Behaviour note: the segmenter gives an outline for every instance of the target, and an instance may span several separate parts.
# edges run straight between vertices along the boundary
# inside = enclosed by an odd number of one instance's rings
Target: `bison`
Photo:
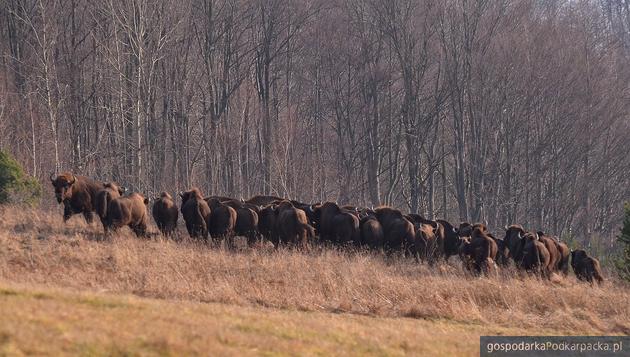
[[[472,233],[473,227],[472,223],[466,222],[461,222],[457,230],[457,233],[460,238],[470,237]]]
[[[528,232],[520,225],[511,225],[506,228],[506,233],[504,239],[504,247],[509,255],[514,261],[517,268],[530,272],[535,272],[539,273],[544,277],[549,278],[551,273],[554,271],[557,263],[558,253],[556,246],[553,241],[546,238],[540,239],[540,236],[534,232]],[[552,254],[547,248],[551,246]],[[555,259],[552,255],[555,254]]]
[[[522,238],[522,258],[520,262],[520,267],[527,272],[531,272],[538,273],[545,278],[549,278],[550,276],[551,259],[550,254],[544,242],[541,241],[536,233],[532,232],[527,232]]]
[[[138,237],[142,237],[146,236],[146,231],[148,220],[147,208],[148,200],[142,195],[138,193],[133,193],[129,195],[116,198],[110,201],[107,211],[107,227],[112,230],[116,230],[124,226],[129,226]]]
[[[323,242],[334,242],[334,231],[333,220],[336,215],[341,212],[341,208],[334,202],[325,202],[325,203],[312,206],[312,219],[316,230],[320,238]]]
[[[203,198],[199,189],[194,188],[189,191],[181,193],[180,194],[182,200],[181,211],[183,217],[186,223],[187,230],[191,238],[195,238],[208,239],[208,223],[211,215],[211,211],[207,203]]]
[[[448,261],[449,257],[458,254],[459,247],[461,243],[461,238],[459,237],[457,229],[448,222],[444,220],[437,220],[437,223],[442,227],[439,234],[442,234],[443,246],[443,252],[444,258]]]
[[[505,248],[507,251],[508,256],[512,258],[517,268],[521,268],[521,263],[523,256],[523,249],[524,243],[522,239],[526,232],[524,228],[520,225],[511,225],[505,227],[506,231],[505,235],[503,239]]]
[[[354,214],[340,207],[336,203],[330,202],[326,202],[320,205],[316,205],[311,216],[316,229],[322,241],[337,244],[344,244],[349,242],[360,243],[360,235],[358,214]]]
[[[314,239],[315,233],[313,227],[308,224],[308,220],[306,214],[303,210],[295,208],[289,201],[282,201],[275,209],[276,217],[275,228],[278,240],[276,247],[280,244],[287,243],[304,248],[307,248],[310,240]]]
[[[152,215],[156,224],[163,235],[168,236],[172,235],[176,230],[179,213],[178,208],[171,195],[167,192],[161,192],[160,197],[155,200],[152,209]]]
[[[332,221],[334,242],[338,244],[345,244],[351,242],[355,244],[360,244],[360,237],[359,220],[358,216],[345,210],[342,210],[334,216]]]
[[[226,200],[221,203],[233,208],[236,212],[236,222],[234,228],[234,234],[247,237],[248,246],[254,244],[258,236],[258,225],[259,219],[258,212],[260,211],[257,206],[247,203],[234,200]]]
[[[275,205],[269,205],[262,208],[258,213],[258,230],[263,237],[272,243],[277,244],[279,240],[277,237],[275,228],[277,219],[275,209]]]
[[[405,218],[399,210],[384,206],[386,207],[379,207],[375,209],[375,215],[381,225],[382,225],[385,237],[384,242],[384,248],[389,251],[396,250],[402,250],[406,252],[412,247],[415,240],[415,232],[413,224]]]
[[[415,235],[414,247],[416,259],[426,260],[431,266],[435,263],[443,250],[443,242],[438,232],[439,230],[439,226],[437,222],[432,221],[428,223],[421,223],[416,230]]]
[[[103,183],[84,176],[76,176],[70,172],[66,172],[55,177],[52,173],[50,179],[54,189],[57,202],[64,204],[64,212],[63,219],[65,223],[73,214],[82,214],[88,224],[92,222],[93,218],[92,214],[96,209],[96,197],[99,191],[103,190],[105,187]]]
[[[580,280],[589,282],[592,285],[595,280],[599,284],[603,283],[604,280],[599,261],[595,258],[590,256],[585,250],[579,249],[571,251],[571,265],[576,276]]]
[[[106,232],[107,230],[107,215],[109,203],[114,199],[120,197],[125,193],[125,189],[121,187],[114,183],[105,183],[104,188],[97,193],[95,203],[96,211]]]
[[[462,239],[459,249],[460,258],[461,258],[464,264],[465,268],[478,274],[483,273],[488,274],[495,269],[495,260],[498,249],[496,242],[489,235],[485,227],[477,226],[471,231],[470,236]]]
[[[362,244],[372,249],[378,249],[383,247],[384,239],[384,232],[382,226],[374,215],[367,215],[360,220],[360,239]]]
[[[546,266],[546,270],[548,273],[557,272],[561,257],[558,248],[556,240],[551,237],[543,235],[542,232],[535,234],[538,236],[538,240],[544,244],[549,254],[549,260],[547,268]]]
[[[536,233],[541,237],[547,238],[553,242],[555,246],[557,253],[558,257],[556,261],[556,265],[554,266],[554,270],[562,274],[566,277],[568,274],[569,261],[571,252],[568,246],[564,243],[559,241],[557,237],[550,236],[541,231]]]
[[[211,211],[208,227],[209,229],[210,236],[214,238],[229,238],[233,236],[236,223],[237,215],[236,210],[229,206],[222,203],[217,199],[212,199],[207,201]]]
[[[509,251],[503,238],[495,238],[492,234],[488,234],[495,242],[497,245],[497,254],[495,260],[498,266],[503,267],[507,267],[509,264]]]

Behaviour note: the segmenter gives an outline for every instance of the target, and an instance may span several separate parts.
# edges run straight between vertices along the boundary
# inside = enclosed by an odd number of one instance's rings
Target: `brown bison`
[[[498,249],[496,242],[490,237],[485,228],[486,227],[478,226],[471,231],[470,236],[462,239],[459,250],[460,258],[462,259],[465,268],[478,274],[481,273],[488,274],[495,269],[495,260]]]
[[[341,208],[334,202],[325,202],[325,203],[312,206],[312,214],[314,226],[320,238],[324,242],[334,242],[334,235],[335,237],[333,222],[334,217],[341,212]]]
[[[116,230],[124,226],[130,227],[137,236],[142,237],[146,236],[146,230],[148,222],[147,205],[148,201],[145,197],[138,193],[133,193],[129,195],[116,198],[109,203],[106,223],[108,228],[112,230]]]
[[[536,236],[538,236],[538,240],[544,244],[549,254],[549,260],[547,268],[546,266],[546,271],[550,273],[557,272],[561,257],[558,248],[556,240],[551,237],[543,235],[536,233]]]
[[[260,210],[257,206],[247,203],[234,200],[226,200],[221,202],[224,204],[231,207],[235,210],[237,215],[234,230],[236,235],[247,237],[248,245],[252,245],[257,240],[258,234],[258,224],[259,218],[258,213]]]
[[[517,268],[521,268],[521,263],[523,256],[523,248],[524,244],[523,237],[526,233],[525,229],[520,225],[511,225],[506,227],[506,231],[505,235],[503,239],[504,247],[507,251],[508,257],[512,258]]]
[[[269,241],[275,244],[280,240],[277,237],[275,228],[277,219],[275,209],[275,205],[269,205],[262,208],[258,213],[258,230],[263,237]]]
[[[414,225],[415,235],[414,243],[413,244],[416,260],[427,260],[432,266],[442,253],[443,249],[443,231],[440,230],[440,225],[435,221],[426,219],[418,214],[408,214],[403,216]]]
[[[333,227],[333,241],[338,244],[346,244],[352,242],[355,244],[360,244],[360,237],[359,220],[358,216],[345,210],[341,210],[338,214],[334,216],[332,221]]]
[[[385,237],[384,242],[384,248],[389,251],[396,250],[402,250],[407,253],[413,246],[415,239],[415,232],[413,224],[405,218],[400,211],[389,207],[380,207],[375,210],[375,215],[381,225],[382,225]]]
[[[325,242],[330,242],[336,244],[345,244],[349,242],[360,243],[360,235],[358,214],[354,214],[340,207],[336,203],[330,202],[326,202],[322,204],[314,206],[312,215],[310,215],[321,240]]]
[[[473,228],[472,224],[468,222],[461,222],[457,230],[458,235],[462,238],[471,236]]]
[[[528,272],[538,273],[545,278],[549,278],[551,273],[551,259],[550,254],[544,242],[541,241],[536,233],[532,232],[527,232],[522,238],[522,258],[520,262],[520,267],[524,270]]]
[[[549,278],[551,273],[555,270],[551,255],[547,247],[553,245],[552,250],[556,247],[554,243],[546,239],[541,240],[538,234],[534,232],[528,232],[520,225],[511,225],[506,228],[506,233],[504,239],[503,254],[506,254],[513,259],[516,267],[529,272],[538,273],[544,277]],[[556,257],[555,264],[557,264],[558,253],[556,248]]]
[[[194,188],[189,191],[180,193],[182,199],[181,212],[186,224],[187,230],[191,238],[195,238],[208,239],[208,223],[211,215],[211,211],[207,203],[203,198],[199,189]]]
[[[382,226],[374,215],[367,215],[360,220],[360,236],[361,244],[366,246],[372,249],[379,249],[383,247],[384,239],[384,232]]]
[[[208,227],[210,236],[213,238],[232,238],[233,236],[237,218],[237,214],[236,210],[229,206],[220,202],[218,199],[212,199],[207,201],[211,211]]]
[[[421,223],[416,230],[415,235],[414,247],[416,259],[426,260],[432,266],[442,254],[443,248],[443,242],[439,234],[439,226],[437,222],[432,221],[428,223]]]
[[[102,223],[105,230],[107,230],[107,214],[109,203],[114,199],[118,198],[124,194],[125,189],[120,187],[114,183],[105,183],[103,189],[98,192],[96,198],[95,203],[96,211]]]
[[[444,220],[437,220],[437,222],[441,227],[440,234],[442,235],[443,245],[443,252],[445,260],[449,261],[448,260],[450,256],[457,255],[459,251],[459,247],[461,243],[461,238],[459,237],[457,229],[448,222]]]
[[[289,201],[283,201],[275,208],[276,216],[275,228],[278,239],[277,247],[281,244],[289,243],[295,246],[299,246],[303,248],[307,248],[310,240],[314,239],[315,233],[313,227],[308,224],[308,220],[306,214],[303,210],[295,208]]]
[[[581,249],[571,251],[571,265],[576,276],[579,280],[586,281],[592,284],[595,280],[599,284],[603,283],[604,280],[599,261],[595,258],[587,254],[587,252]]]
[[[313,208],[314,207],[318,206],[319,204],[315,205],[309,204],[294,200],[290,200],[291,203],[295,208],[303,210],[306,213],[309,223],[312,227],[316,229],[316,233],[317,235],[316,222],[316,214]]]
[[[152,209],[152,215],[156,224],[163,235],[168,236],[172,235],[176,230],[179,213],[178,208],[171,195],[167,192],[161,192],[160,197],[155,200]]]
[[[495,261],[499,267],[507,267],[509,264],[509,251],[505,243],[504,239],[500,238],[497,238],[491,234],[488,234],[495,242],[497,245],[497,249],[498,249]]]
[[[537,232],[540,237],[546,238],[552,241],[556,247],[558,258],[556,261],[556,264],[553,270],[562,273],[566,277],[568,274],[569,261],[571,252],[568,246],[564,243],[559,241],[557,237],[555,237],[548,235],[541,231]]]
[[[50,179],[54,189],[57,202],[64,204],[64,213],[63,218],[65,223],[73,214],[82,214],[87,222],[91,223],[93,219],[92,213],[96,211],[96,196],[104,187],[103,183],[84,176],[76,176],[71,173],[67,172],[54,177],[52,173]]]
[[[256,205],[257,206],[265,206],[275,202],[278,202],[284,200],[281,198],[276,196],[262,195],[257,195],[245,201],[245,202]]]

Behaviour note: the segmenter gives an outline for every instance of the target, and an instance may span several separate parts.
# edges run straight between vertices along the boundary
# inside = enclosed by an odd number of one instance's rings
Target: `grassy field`
[[[440,319],[391,318],[267,308],[142,298],[129,295],[116,295],[92,293],[0,283],[0,355],[42,354],[117,355],[180,355],[205,354],[211,351],[215,355],[328,355],[332,354],[399,355],[478,355],[478,337],[485,334],[552,334],[551,330],[509,328],[481,323],[466,323]]]
[[[346,352],[379,355],[416,354],[478,354],[478,335],[487,334],[630,334],[629,287],[611,278],[600,288],[579,283],[572,277],[546,282],[506,272],[495,278],[475,278],[463,274],[456,259],[435,268],[364,252],[353,253],[316,249],[306,253],[287,250],[276,251],[265,247],[231,252],[192,242],[176,242],[160,239],[140,240],[125,232],[103,240],[100,224],[86,225],[79,216],[64,225],[58,212],[48,213],[37,210],[12,210],[0,208],[0,354],[121,354],[176,355],[214,352],[224,354],[342,354]]]

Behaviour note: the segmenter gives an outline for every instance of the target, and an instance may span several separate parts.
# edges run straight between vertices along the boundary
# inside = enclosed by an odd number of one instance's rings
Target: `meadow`
[[[545,281],[507,270],[494,277],[474,277],[463,272],[457,257],[432,267],[399,257],[364,251],[351,252],[315,247],[307,251],[273,248],[266,245],[230,250],[184,239],[177,241],[157,236],[151,239],[139,239],[126,229],[104,238],[100,223],[87,224],[78,216],[63,224],[60,212],[10,207],[0,208],[0,354],[58,353],[100,355],[123,354],[203,354],[210,349],[230,354],[322,354],[350,352],[381,355],[434,353],[478,354],[478,336],[486,334],[576,334],[606,335],[630,333],[630,287],[607,272],[607,281],[600,287],[577,282],[573,275]]]

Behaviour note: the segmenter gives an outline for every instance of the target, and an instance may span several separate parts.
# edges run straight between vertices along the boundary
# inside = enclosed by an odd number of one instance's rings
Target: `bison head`
[[[124,194],[127,190],[126,188],[122,186],[118,186],[116,183],[112,182],[106,182],[105,184],[104,182],[104,187],[114,191],[117,191],[120,196],[124,195]]]
[[[182,192],[179,194],[182,200],[182,206],[190,199],[195,198],[198,200],[203,200],[203,196],[198,188],[192,188],[190,191]]]
[[[76,176],[70,173],[64,173],[56,177],[51,172],[50,179],[52,184],[54,188],[56,198],[59,203],[71,199],[73,190],[73,186],[77,180]]]
[[[470,237],[471,234],[473,229],[473,225],[467,222],[462,222],[457,230],[458,234],[460,238],[469,237]]]
[[[585,250],[581,249],[577,249],[575,250],[571,250],[571,261],[574,262],[578,262],[582,260],[588,256],[588,255]]]
[[[525,234],[526,233],[522,226],[518,225],[513,225],[505,227],[506,231],[505,235],[503,239],[508,249],[514,250],[517,245],[518,245]]]

